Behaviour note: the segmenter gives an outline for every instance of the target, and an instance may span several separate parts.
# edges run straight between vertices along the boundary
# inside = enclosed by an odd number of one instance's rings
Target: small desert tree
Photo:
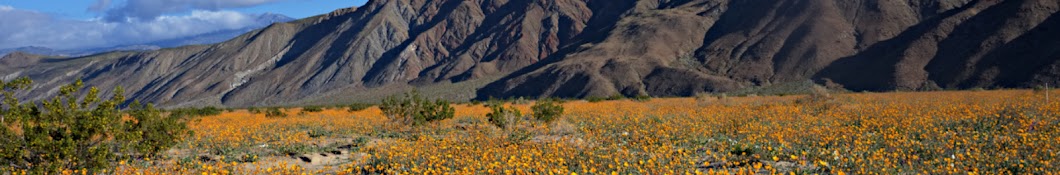
[[[489,101],[485,106],[491,109],[491,112],[486,115],[490,123],[500,128],[505,129],[509,129],[518,124],[523,116],[520,110],[514,107],[505,108],[504,103],[497,101]]]
[[[560,115],[564,112],[564,109],[557,101],[550,98],[546,98],[538,101],[531,107],[532,112],[533,110],[533,115],[535,119],[549,123],[558,119]]]
[[[416,126],[431,122],[449,119],[454,116],[455,110],[447,101],[439,99],[432,102],[420,96],[418,92],[414,91],[403,94],[405,96],[390,96],[384,99],[379,107],[388,118],[393,122],[408,125]]]

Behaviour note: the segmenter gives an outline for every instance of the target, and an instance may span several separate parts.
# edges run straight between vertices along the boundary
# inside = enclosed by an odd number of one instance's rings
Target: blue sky
[[[226,9],[246,13],[256,14],[265,13],[274,13],[281,14],[295,18],[303,18],[325,13],[330,12],[336,9],[363,5],[368,0],[283,0],[279,1],[263,3],[259,5],[248,7],[242,7]],[[86,20],[98,17],[100,13],[90,11],[89,8],[96,4],[100,1],[86,0],[0,0],[0,5],[5,5],[13,7],[17,9],[32,10],[46,13],[65,18]],[[111,2],[111,6],[115,6],[115,4],[122,4],[121,0],[116,0]]]
[[[330,12],[336,9],[363,5],[368,0],[0,0],[0,30],[0,49],[30,46],[39,46],[57,49],[81,49],[138,44],[196,35],[218,31],[268,25],[255,18],[267,13],[281,14],[294,18],[302,18]]]

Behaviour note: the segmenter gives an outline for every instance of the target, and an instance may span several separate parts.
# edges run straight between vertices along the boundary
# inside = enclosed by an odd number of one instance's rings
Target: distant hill
[[[118,52],[76,58],[52,59],[1,70],[3,77],[26,76],[45,81],[26,98],[54,94],[53,88],[81,77],[89,85],[105,88],[124,86],[132,99],[169,106],[255,106],[371,102],[381,96],[417,87],[430,96],[457,99],[500,97],[586,97],[619,95],[686,96],[701,92],[728,92],[751,87],[806,81],[832,82],[853,90],[902,90],[928,87],[953,88],[1029,87],[1045,83],[1060,84],[1060,36],[1060,1],[1008,0],[987,1],[979,0],[946,1],[928,0],[894,1],[861,0],[769,1],[705,0],[505,0],[453,0],[428,1],[371,0],[364,7],[343,9],[327,14],[266,27],[218,44],[188,46],[150,51]]]

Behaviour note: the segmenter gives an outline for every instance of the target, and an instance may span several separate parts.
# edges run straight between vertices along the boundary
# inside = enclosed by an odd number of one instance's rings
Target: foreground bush
[[[563,106],[562,106],[556,101],[552,99],[547,98],[538,101],[530,108],[533,112],[533,116],[535,119],[549,123],[559,118],[559,116],[563,114],[564,110]]]
[[[133,120],[123,120],[122,113],[117,106],[125,100],[121,88],[116,88],[113,92],[114,96],[107,100],[100,101],[98,88],[91,88],[83,96],[79,92],[84,86],[81,81],[60,88],[58,96],[40,103],[22,103],[13,95],[18,91],[27,90],[31,82],[27,77],[10,82],[0,82],[0,93],[5,97],[0,108],[0,125],[4,125],[0,131],[0,164],[10,168],[30,170],[34,174],[56,174],[62,170],[75,169],[84,169],[96,173],[120,159],[147,157],[154,156],[176,143],[180,137],[186,134],[184,124],[172,118],[161,117],[160,111],[150,106],[134,106],[129,114]]]
[[[400,97],[396,95],[385,98],[379,107],[388,118],[394,122],[406,125],[421,125],[430,122],[443,120],[452,118],[455,112],[455,108],[451,107],[449,102],[444,100],[439,99],[432,102],[420,96],[416,91],[406,93]]]
[[[146,157],[154,157],[159,155],[157,154],[167,150],[181,141],[180,139],[190,134],[188,130],[185,122],[180,119],[178,115],[171,115],[168,117],[161,116],[161,111],[155,108],[150,104],[144,105],[134,102],[129,108],[128,115],[134,119],[125,122],[125,131],[119,141],[129,145],[136,153],[141,153]]]

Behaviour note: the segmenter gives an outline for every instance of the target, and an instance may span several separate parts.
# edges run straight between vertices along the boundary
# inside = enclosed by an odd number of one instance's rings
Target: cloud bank
[[[106,21],[115,22],[152,20],[165,14],[176,13],[197,10],[218,11],[227,8],[249,7],[269,3],[280,1],[281,0],[127,0],[125,4],[118,7],[106,10],[104,18]],[[90,8],[90,10],[99,10],[110,6],[111,0],[99,0],[96,5]]]
[[[0,6],[0,34],[0,49],[33,46],[38,46],[61,50],[96,48],[139,44],[204,34],[213,32],[266,26],[276,19],[263,16],[273,14],[247,14],[234,11],[218,10],[229,7],[251,6],[276,0],[234,0],[230,1],[200,0],[129,0],[120,7],[107,9],[112,1],[100,0],[88,10],[96,10],[106,15],[96,19],[85,20],[64,19],[51,14],[28,10],[19,9],[9,6]],[[124,20],[108,20],[113,17],[119,17]],[[179,12],[183,15],[166,15]]]
[[[240,29],[252,26],[264,26],[267,21],[257,21],[259,15],[251,15],[230,11],[204,11],[198,10],[184,16],[159,16],[150,20],[134,22],[110,22],[101,20],[83,21],[57,18],[51,15],[32,11],[20,10],[9,7],[0,7],[0,24],[0,33],[6,33],[0,36],[0,48],[10,48],[28,46],[39,46],[57,49],[73,49],[114,46],[145,43],[161,40],[197,35],[218,31]]]

